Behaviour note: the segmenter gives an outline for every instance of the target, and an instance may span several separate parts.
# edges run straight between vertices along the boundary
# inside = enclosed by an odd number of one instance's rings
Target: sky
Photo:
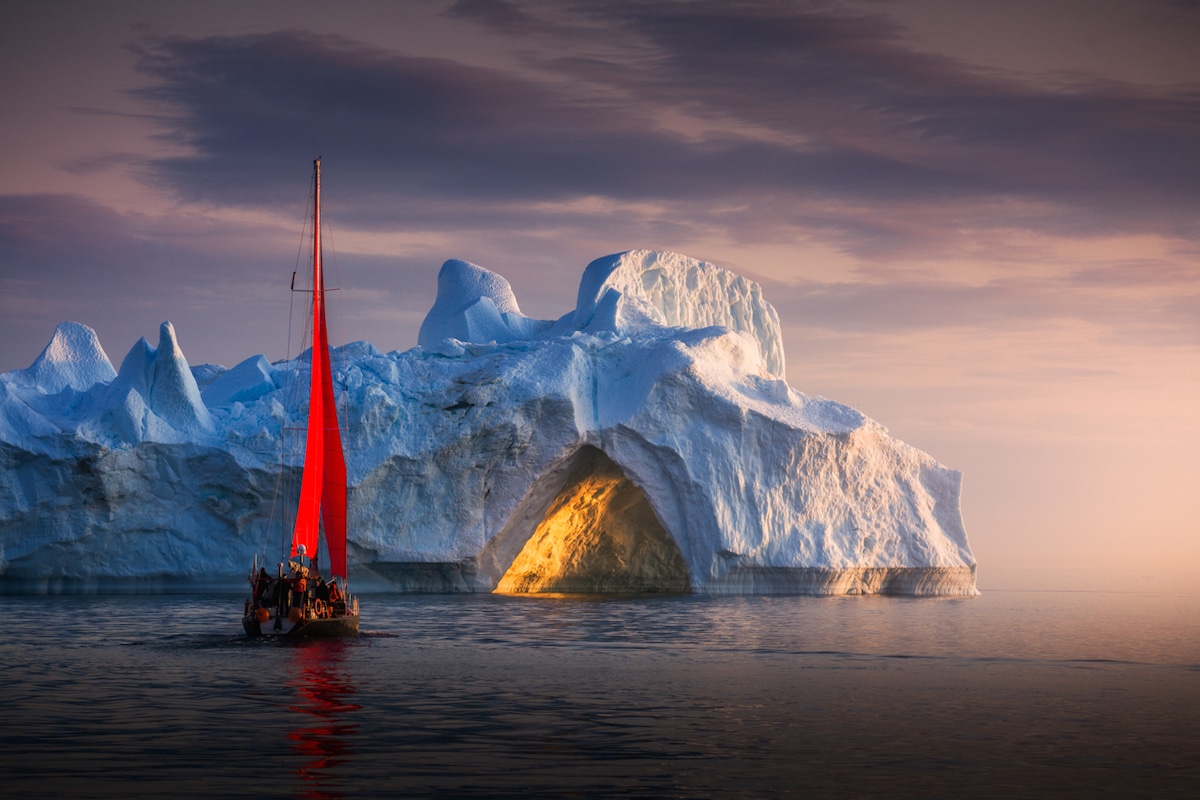
[[[190,362],[232,365],[251,355],[286,356],[291,272],[297,265],[313,157],[323,157],[323,212],[345,342],[368,339],[385,352],[413,347],[443,260],[465,258],[508,278],[526,315],[550,320],[572,309],[582,268],[595,257],[636,248],[672,250],[713,262],[759,282],[782,319],[790,385],[856,407],[963,475],[963,515],[985,589],[990,570],[1200,569],[1200,91],[1200,3],[1195,0],[1014,0],[992,4],[931,0],[676,2],[437,0],[406,2],[40,2],[8,8],[0,45],[0,372],[29,366],[64,319],[94,327],[113,363],[169,319]]]

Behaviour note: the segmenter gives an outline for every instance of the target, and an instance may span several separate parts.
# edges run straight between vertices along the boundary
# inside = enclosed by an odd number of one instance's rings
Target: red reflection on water
[[[302,797],[326,799],[343,797],[336,789],[336,776],[328,771],[346,763],[353,751],[349,741],[359,725],[344,719],[346,715],[362,707],[348,700],[356,692],[343,667],[349,643],[343,641],[316,641],[299,644],[292,649],[294,666],[299,668],[289,685],[298,692],[297,702],[288,708],[304,716],[298,718],[300,725],[288,733],[293,748],[307,759],[295,772],[302,782]]]

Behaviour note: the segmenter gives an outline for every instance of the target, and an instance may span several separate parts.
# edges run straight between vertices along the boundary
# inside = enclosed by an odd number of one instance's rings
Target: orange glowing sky
[[[324,156],[327,208],[342,281],[346,340],[369,339],[384,351],[409,348],[434,297],[436,269],[448,257],[466,258],[507,276],[528,315],[553,318],[572,308],[581,268],[595,256],[640,247],[675,250],[720,264],[760,281],[784,322],[790,384],[853,405],[964,475],[963,511],[985,589],[989,567],[1199,568],[1200,414],[1200,8],[1194,2],[1103,0],[979,4],[929,0],[791,3],[431,1],[419,3],[213,2],[202,4],[47,2],[10,9],[0,39],[5,117],[0,139],[0,371],[29,366],[61,319],[95,327],[113,361],[170,318],[192,364],[284,355],[290,281],[313,156]]]

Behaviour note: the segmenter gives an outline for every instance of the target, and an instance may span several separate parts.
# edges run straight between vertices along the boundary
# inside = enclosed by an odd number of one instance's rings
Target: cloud
[[[1035,329],[1066,324],[1083,324],[1097,344],[1106,341],[1127,345],[1200,347],[1200,333],[1195,324],[1200,303],[1200,274],[1158,264],[1136,265],[1127,262],[1021,278],[995,279],[976,285],[924,278],[878,282],[764,281],[764,293],[791,327],[846,335],[890,336],[935,331],[976,331],[975,335]]]
[[[602,102],[576,98],[567,90],[444,59],[415,58],[378,50],[336,38],[295,32],[242,37],[163,41],[140,49],[140,68],[159,82],[142,95],[157,106],[175,111],[175,125],[164,135],[192,150],[194,155],[151,163],[154,175],[189,199],[228,203],[274,203],[280,185],[292,180],[296,161],[323,148],[370,201],[396,196],[451,198],[469,196],[483,202],[534,197],[546,200],[592,194],[615,195],[649,159],[680,160],[670,137],[659,135]]]
[[[508,31],[526,31],[539,27],[535,19],[510,2],[503,0],[457,0],[453,6],[444,13],[446,17],[476,19],[492,28]]]
[[[796,187],[873,200],[885,184],[889,196],[917,199],[955,186],[983,198],[1014,197],[1103,212],[1145,225],[1168,224],[1194,232],[1195,213],[1200,203],[1200,86],[1154,89],[1068,76],[1035,77],[977,69],[954,59],[911,49],[900,26],[881,15],[855,15],[809,10],[794,4],[731,4],[705,2],[590,6],[632,35],[643,37],[656,57],[635,75],[637,95],[662,103],[673,103],[702,118],[737,120],[803,143],[830,167],[829,180],[808,180]],[[860,182],[853,172],[835,168],[840,163],[892,165],[875,183]]]
[[[510,277],[530,314],[563,314],[584,264],[596,255],[631,247],[671,247],[703,257],[749,244],[776,253],[811,242],[850,255],[857,271],[829,283],[766,281],[768,296],[792,323],[871,333],[1067,318],[1092,321],[1147,338],[1191,329],[1197,291],[1187,279],[1169,286],[1168,274],[1188,273],[1186,255],[1054,265],[1047,241],[1140,233],[1194,249],[1200,205],[1200,87],[1144,88],[1071,76],[1032,76],[977,69],[951,58],[915,50],[902,27],[882,13],[848,13],[831,4],[744,2],[525,4],[465,0],[450,7],[445,16],[513,44],[520,64],[420,57],[350,39],[297,30],[225,36],[143,38],[131,46],[147,85],[135,92],[173,157],[84,156],[65,166],[79,175],[120,162],[184,202],[161,216],[119,214],[77,196],[0,197],[0,257],[9,275],[35,273],[45,296],[97,282],[83,297],[174,299],[190,308],[214,307],[213,286],[237,286],[251,272],[276,270],[279,253],[295,252],[295,235],[249,223],[222,229],[219,217],[301,219],[308,196],[308,161],[325,156],[327,210],[358,287],[378,298],[361,317],[417,316],[431,301],[432,275],[444,257],[467,257]],[[986,278],[954,284],[921,267],[938,259],[990,264]],[[361,332],[386,348],[407,343],[379,327]]]
[[[0,261],[8,278],[32,278],[61,290],[69,287],[82,288],[89,292],[104,291],[106,284],[145,279],[146,274],[138,274],[138,264],[148,260],[152,246],[137,237],[136,231],[139,225],[131,218],[81,196],[65,194],[27,194],[23,195],[0,195]]]
[[[341,38],[293,30],[254,35],[144,40],[136,45],[140,70],[154,82],[140,96],[167,121],[161,135],[188,150],[186,155],[148,162],[148,175],[186,200],[225,205],[276,205],[281,196],[297,196],[296,164],[323,152],[334,174],[355,188],[345,210],[357,226],[383,228],[399,224],[474,225],[499,229],[538,223],[511,210],[530,203],[563,204],[556,216],[583,216],[564,207],[586,198],[669,205],[675,217],[704,230],[769,239],[788,238],[798,223],[830,236],[850,251],[873,256],[882,248],[926,247],[981,223],[1087,235],[1115,229],[1194,236],[1200,205],[1200,88],[1153,89],[1060,76],[1053,80],[975,69],[953,59],[914,50],[901,27],[884,16],[835,12],[821,6],[768,3],[590,3],[573,10],[478,1],[457,3],[446,13],[535,46],[524,71],[490,68],[444,58],[419,58]],[[917,207],[933,224],[918,233],[876,223],[890,211]],[[1012,209],[1041,205],[1038,215],[986,219],[1005,204]]]
[[[443,59],[415,58],[371,48],[339,38],[293,32],[231,38],[171,39],[140,48],[140,68],[160,83],[141,94],[160,108],[175,110],[175,125],[163,135],[193,151],[193,155],[152,163],[157,175],[189,198],[251,203],[268,201],[261,178],[272,178],[267,166],[289,153],[310,153],[315,145],[346,154],[357,185],[388,195],[470,197],[481,203],[528,199],[552,200],[597,196],[629,200],[690,198],[705,191],[714,196],[761,191],[792,191],[807,184],[887,193],[898,187],[952,192],[961,181],[874,153],[844,149],[825,152],[730,135],[706,136],[701,142],[657,124],[656,107],[582,86],[542,81]]]

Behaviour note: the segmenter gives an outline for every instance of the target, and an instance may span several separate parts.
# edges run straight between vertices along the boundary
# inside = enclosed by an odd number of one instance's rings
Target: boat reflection
[[[345,669],[346,655],[352,642],[345,640],[316,640],[300,643],[291,649],[294,671],[289,684],[297,693],[296,701],[288,708],[300,715],[296,720],[297,725],[288,734],[293,750],[304,757],[304,762],[295,772],[301,783],[300,797],[325,799],[342,797],[339,787],[339,767],[347,763],[353,751],[351,742],[359,724],[348,720],[347,716],[362,707],[350,701],[356,691]]]

